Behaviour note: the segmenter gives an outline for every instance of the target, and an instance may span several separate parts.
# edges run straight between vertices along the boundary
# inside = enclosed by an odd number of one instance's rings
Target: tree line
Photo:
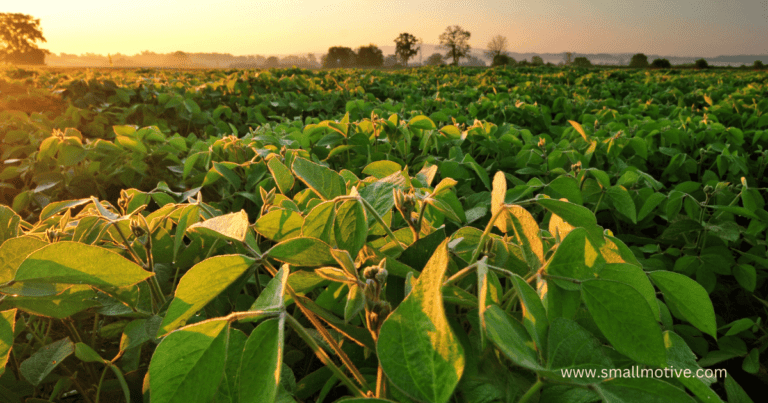
[[[287,56],[281,60],[276,57],[251,56],[231,57],[238,60],[226,66],[217,67],[259,67],[268,68],[292,65],[299,67],[314,68],[319,66],[327,68],[370,67],[408,67],[410,60],[418,55],[423,41],[410,33],[404,32],[394,39],[396,53],[385,57],[381,49],[372,43],[354,50],[348,47],[338,46],[331,47],[318,64],[313,53],[306,56]],[[46,42],[40,26],[40,20],[28,15],[17,13],[0,13],[0,62],[16,64],[43,65],[50,52],[37,46],[36,42]],[[458,64],[462,57],[468,61],[464,65],[485,66],[485,62],[470,54],[471,46],[468,42],[472,34],[458,25],[449,26],[439,37],[440,47],[445,53],[434,53],[427,58],[426,65]],[[518,62],[507,53],[508,41],[504,36],[497,35],[487,44],[486,57],[492,60],[491,66],[538,66],[546,64],[540,56],[533,56],[530,62],[524,59]],[[632,56],[628,67],[637,68],[672,68],[668,59],[658,58],[649,63],[646,55],[639,53]],[[179,67],[194,67],[189,54],[180,51],[162,56],[173,65]],[[573,52],[563,52],[563,60],[559,65],[579,67],[592,67],[591,61],[585,57],[573,57]],[[705,59],[698,59],[691,67],[702,69],[710,67]],[[120,55],[117,59],[117,66],[130,67],[130,61]],[[755,60],[752,68],[764,69],[763,61]],[[115,66],[112,56],[107,55],[109,66]]]

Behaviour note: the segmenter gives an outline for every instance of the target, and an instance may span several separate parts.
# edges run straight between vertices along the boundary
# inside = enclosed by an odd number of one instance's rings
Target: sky
[[[332,46],[360,47],[365,45],[392,46],[399,33],[408,32],[430,44],[439,44],[439,36],[449,25],[459,25],[471,33],[469,43],[473,49],[485,49],[493,36],[502,35],[508,39],[508,51],[520,53],[641,53],[668,56],[708,56],[768,53],[768,0],[389,0],[74,0],[0,0],[0,12],[25,13],[39,19],[47,42],[39,46],[54,53],[83,54],[87,53],[132,55],[147,50],[159,53],[179,51],[230,53],[234,55],[282,55],[326,52]]]

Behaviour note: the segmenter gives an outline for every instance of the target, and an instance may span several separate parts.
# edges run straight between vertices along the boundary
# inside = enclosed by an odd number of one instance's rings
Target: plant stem
[[[99,403],[100,397],[100,392],[106,373],[108,369],[108,366],[105,366],[102,372],[102,374],[99,381],[96,392],[95,403]]]
[[[605,193],[604,189],[601,193],[601,195],[597,203],[593,212],[593,214],[596,214],[599,208],[601,202],[605,194]]]
[[[298,334],[310,347],[321,361],[325,365],[333,372],[335,376],[359,397],[367,397],[367,394],[357,387],[351,379],[337,366],[325,352],[306,331],[302,325],[294,318],[290,315],[285,315],[286,319]]]
[[[502,212],[506,211],[506,205],[502,204],[502,208],[497,211],[492,216],[483,233],[482,234],[477,247],[472,256],[469,263],[475,263],[477,260],[481,252],[485,242],[491,231],[495,222],[501,214]]]
[[[404,251],[405,249],[386,223],[385,223],[383,219],[367,201],[363,198],[358,196],[356,199],[360,201],[368,212],[373,215],[376,220],[383,228],[389,237],[394,241],[400,252]]]
[[[532,385],[529,389],[521,398],[518,402],[519,403],[526,403],[543,387],[544,383],[539,379],[537,379],[537,382]]]

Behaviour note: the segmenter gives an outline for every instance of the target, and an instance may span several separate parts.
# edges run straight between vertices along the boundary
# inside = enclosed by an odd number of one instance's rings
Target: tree
[[[394,55],[389,55],[385,57],[383,65],[384,67],[391,68],[399,67],[401,66],[398,61],[398,57],[397,56],[393,54]]]
[[[403,66],[407,67],[409,59],[417,55],[420,49],[417,45],[419,41],[415,36],[409,33],[401,33],[394,41],[396,44],[396,49],[395,54],[402,63]]]
[[[573,60],[572,65],[578,67],[592,67],[592,64],[590,60],[586,57],[577,57]]]
[[[500,55],[495,56],[492,62],[492,67],[499,66],[513,66],[517,64],[517,63],[514,58],[511,57],[506,54],[498,54]]]
[[[488,50],[485,53],[488,58],[492,60],[497,56],[502,54],[506,51],[508,42],[506,37],[499,35],[495,35],[487,45]]]
[[[458,65],[459,59],[467,55],[471,46],[467,42],[470,37],[470,32],[464,30],[457,25],[447,27],[444,33],[440,35],[440,46],[448,51],[447,57],[453,59],[453,65]]]
[[[760,60],[755,60],[753,64],[753,68],[757,70],[760,70],[764,68],[764,65],[762,61]]]
[[[695,61],[695,65],[697,69],[705,69],[709,68],[708,64],[706,60],[702,58]]]
[[[630,61],[629,66],[630,67],[639,68],[643,68],[648,67],[648,60],[647,56],[641,53],[640,53],[633,55]]]
[[[654,59],[650,66],[654,68],[671,68],[671,64],[668,59]]]
[[[45,55],[51,53],[47,50],[39,49],[35,43],[38,41],[46,42],[40,27],[40,19],[34,19],[29,15],[17,13],[0,13],[0,61],[3,61],[15,64],[44,64]]]
[[[531,64],[534,66],[540,66],[544,64],[543,60],[540,56],[536,55],[531,58]]]
[[[432,55],[427,58],[426,63],[427,65],[431,65],[436,66],[443,65],[445,64],[443,55],[439,53],[433,53]]]
[[[352,67],[355,63],[356,56],[354,51],[348,47],[331,47],[323,60],[323,68]]]
[[[278,57],[274,56],[271,56],[265,60],[264,67],[267,68],[275,68],[279,66],[279,61]]]
[[[466,57],[466,61],[460,64],[464,66],[486,67],[486,62],[472,55],[467,55]]]
[[[383,53],[375,44],[371,44],[367,46],[363,46],[358,49],[357,56],[357,66],[374,67],[380,67],[383,65],[384,59]]]
[[[573,53],[571,52],[564,52],[563,55],[563,61],[565,65],[571,65],[573,62]]]

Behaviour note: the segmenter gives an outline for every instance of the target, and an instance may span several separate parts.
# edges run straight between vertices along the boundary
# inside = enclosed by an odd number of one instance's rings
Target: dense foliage
[[[370,401],[433,402],[751,401],[749,385],[766,384],[766,276],[768,252],[765,169],[768,164],[768,80],[764,72],[701,70],[602,70],[539,68],[478,69],[431,67],[393,72],[348,70],[192,71],[1,71],[0,140],[3,164],[0,181],[0,394],[6,401],[77,396],[83,401],[198,402],[333,401],[347,396]],[[728,376],[687,377],[703,369],[728,368]],[[668,369],[666,377],[629,377],[632,371]],[[65,101],[53,104],[51,90]]]

